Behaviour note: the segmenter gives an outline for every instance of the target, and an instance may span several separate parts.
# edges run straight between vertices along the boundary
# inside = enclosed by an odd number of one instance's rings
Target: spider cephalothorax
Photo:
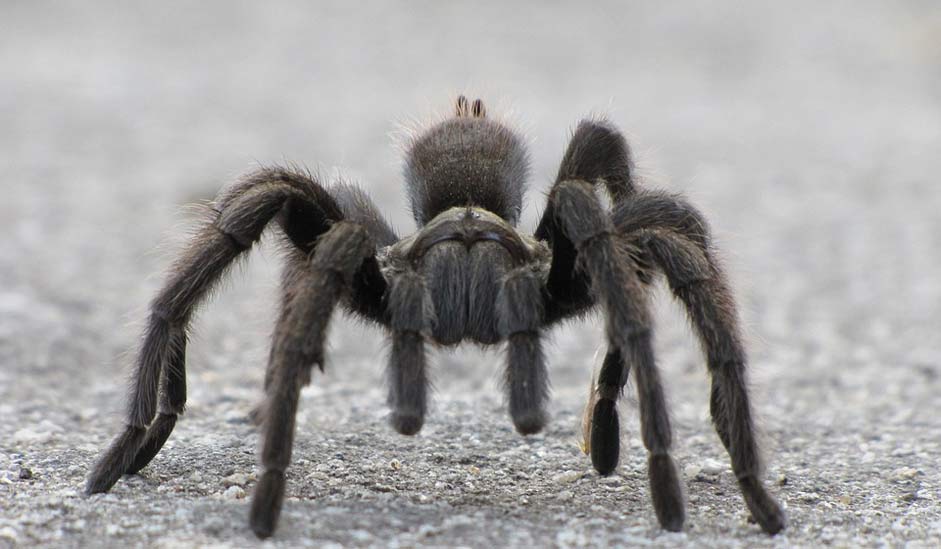
[[[622,135],[606,121],[582,121],[574,132],[540,222],[532,237],[517,231],[529,163],[522,141],[512,129],[487,117],[482,103],[459,97],[455,115],[418,135],[407,147],[405,177],[418,232],[399,239],[364,192],[342,182],[327,188],[308,174],[286,169],[260,169],[223,191],[215,201],[212,216],[175,265],[164,288],[155,299],[134,375],[125,429],[98,462],[87,481],[87,493],[106,492],[124,474],[135,473],[148,464],[167,440],[185,404],[185,350],[190,316],[233,261],[255,243],[273,219],[290,243],[283,276],[281,305],[265,379],[265,399],[256,416],[262,430],[262,473],[254,492],[250,524],[260,538],[273,534],[284,496],[285,472],[290,460],[299,393],[314,366],[323,367],[324,338],[330,313],[337,305],[386,329],[392,341],[387,373],[392,424],[400,433],[413,434],[422,428],[429,400],[425,345],[452,345],[465,341],[507,345],[506,377],[509,413],[520,434],[536,433],[545,425],[548,384],[541,335],[549,325],[599,309],[605,316],[608,347],[590,409],[590,452],[593,465],[603,475],[615,470],[619,457],[619,423],[616,402],[633,369],[638,390],[642,438],[649,453],[648,472],[654,509],[663,528],[681,530],[686,509],[675,465],[669,454],[672,434],[651,343],[651,322],[646,289],[662,271],[674,295],[684,304],[701,341],[712,377],[711,410],[716,429],[731,458],[732,466],[750,512],[763,529],[773,535],[785,526],[784,513],[760,482],[761,467],[745,380],[746,359],[731,293],[712,250],[707,225],[700,213],[679,197],[638,187],[633,180],[629,149]],[[597,195],[603,187],[613,206],[605,208]]]

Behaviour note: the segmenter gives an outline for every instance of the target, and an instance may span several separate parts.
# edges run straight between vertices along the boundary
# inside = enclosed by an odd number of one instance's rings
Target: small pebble
[[[706,474],[711,475],[715,475],[720,473],[726,469],[726,465],[723,463],[713,459],[707,459],[703,461],[701,467],[701,471]]]
[[[893,477],[899,480],[908,480],[912,479],[919,474],[919,470],[909,467],[902,467],[893,471]]]
[[[814,503],[820,500],[820,495],[814,492],[804,492],[799,495],[799,499],[806,503]]]
[[[355,540],[360,543],[364,544],[368,541],[373,539],[373,536],[370,532],[360,529],[350,531],[350,536]]]
[[[18,476],[20,480],[29,480],[33,478],[33,472],[29,468],[23,467],[19,471]]]
[[[571,528],[566,528],[557,532],[555,539],[557,545],[564,547],[584,547],[590,545],[590,540],[583,531],[578,531]]]
[[[26,428],[22,428],[13,433],[12,439],[14,442],[25,443],[45,443],[52,439],[52,433],[45,431],[39,431]]]
[[[11,541],[15,543],[18,539],[18,535],[16,531],[12,527],[6,526],[8,527],[0,528],[0,539],[6,539]]]
[[[222,495],[223,499],[234,500],[241,499],[245,497],[245,491],[239,486],[232,485],[224,491]]]
[[[583,475],[583,473],[578,471],[569,470],[564,472],[557,474],[552,477],[553,482],[560,483],[571,483],[576,481],[580,479]]]
[[[436,535],[440,532],[440,528],[432,525],[426,524],[422,524],[418,529],[416,533],[416,537],[420,538],[426,538],[431,537]]]
[[[242,473],[234,473],[222,479],[223,484],[226,486],[244,486],[248,481],[248,476]]]

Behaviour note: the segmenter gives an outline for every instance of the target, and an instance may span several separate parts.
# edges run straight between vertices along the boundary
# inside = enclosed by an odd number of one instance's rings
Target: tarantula
[[[165,443],[186,403],[185,350],[190,317],[233,261],[252,246],[274,219],[290,244],[282,282],[281,307],[264,382],[266,397],[257,415],[262,434],[260,458],[264,471],[257,482],[250,511],[250,526],[261,539],[273,534],[281,509],[292,448],[299,391],[308,384],[313,366],[323,369],[325,328],[336,305],[385,328],[392,342],[387,371],[392,426],[401,434],[414,435],[423,426],[428,402],[427,343],[449,346],[468,340],[486,345],[506,342],[507,360],[505,375],[509,414],[522,435],[540,432],[547,420],[548,380],[541,336],[547,327],[600,308],[605,316],[608,349],[595,388],[589,442],[592,465],[602,476],[613,472],[619,460],[619,421],[616,403],[632,369],[635,373],[643,443],[647,449],[650,493],[659,524],[667,530],[680,531],[686,518],[683,491],[670,451],[672,432],[651,342],[652,329],[646,289],[662,271],[675,297],[684,304],[702,344],[711,378],[711,415],[752,517],[771,535],[785,527],[785,514],[760,481],[761,465],[745,378],[746,359],[731,292],[714,255],[705,218],[682,198],[637,186],[628,144],[616,128],[602,120],[583,120],[574,131],[535,234],[517,232],[529,162],[521,138],[504,124],[487,117],[482,101],[458,97],[454,115],[417,135],[408,145],[404,173],[417,232],[400,240],[363,190],[341,182],[328,189],[307,173],[279,168],[261,168],[221,192],[204,227],[188,246],[154,301],[134,372],[125,428],[95,465],[85,486],[88,494],[108,491],[123,474],[135,474],[148,464]],[[607,190],[612,206],[607,209],[599,199],[598,188]]]

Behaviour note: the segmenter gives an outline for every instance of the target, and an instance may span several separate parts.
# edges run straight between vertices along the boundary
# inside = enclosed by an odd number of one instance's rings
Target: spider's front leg
[[[356,223],[342,221],[335,224],[318,240],[315,254],[308,259],[294,258],[285,277],[283,309],[277,324],[270,359],[265,399],[258,418],[263,431],[261,457],[264,472],[258,481],[253,498],[250,515],[250,525],[258,537],[267,538],[273,533],[282,507],[285,485],[285,472],[291,458],[295,421],[300,390],[309,383],[313,365],[323,366],[324,342],[328,321],[344,290],[352,288],[355,276],[365,261],[374,256],[375,246],[364,228]]]
[[[182,256],[174,265],[164,287],[152,302],[150,318],[138,356],[128,403],[126,427],[97,462],[87,480],[86,493],[107,492],[123,474],[138,472],[154,457],[166,441],[186,404],[185,365],[186,331],[195,310],[234,261],[256,242],[269,222],[288,200],[297,200],[314,205],[319,213],[313,224],[321,224],[325,230],[330,219],[339,219],[342,215],[334,201],[320,185],[304,175],[286,170],[262,168],[220,194],[214,206],[214,214],[188,245]]]

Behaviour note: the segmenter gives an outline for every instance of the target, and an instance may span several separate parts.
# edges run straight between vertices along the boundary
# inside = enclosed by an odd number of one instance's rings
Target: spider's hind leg
[[[750,513],[767,533],[774,534],[786,527],[786,514],[761,481],[762,467],[745,377],[747,361],[732,294],[720,265],[711,256],[706,232],[701,232],[702,244],[676,230],[651,230],[638,232],[639,239],[650,251],[664,273],[674,294],[685,306],[705,352],[712,380],[710,407],[715,428],[731,459],[732,467]],[[686,217],[698,218],[698,212],[687,208]]]

